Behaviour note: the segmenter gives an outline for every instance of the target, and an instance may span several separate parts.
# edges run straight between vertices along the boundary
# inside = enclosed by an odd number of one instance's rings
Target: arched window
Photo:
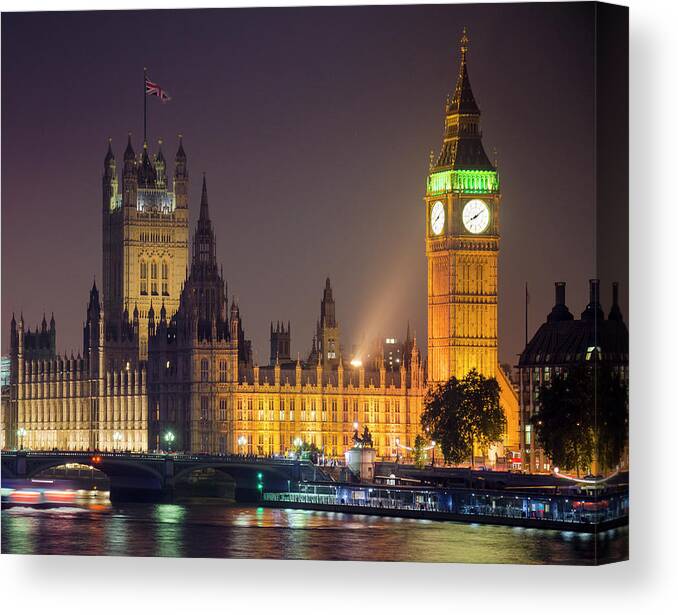
[[[163,296],[169,296],[168,285],[169,267],[167,261],[163,261],[161,269],[162,277],[162,292]]]
[[[158,269],[157,262],[153,261],[151,263],[151,295],[158,295]]]
[[[146,261],[142,260],[140,262],[140,295],[147,295],[148,293],[147,280],[148,274]]]

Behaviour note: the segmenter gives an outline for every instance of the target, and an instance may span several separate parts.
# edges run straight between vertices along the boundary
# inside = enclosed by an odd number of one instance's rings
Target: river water
[[[549,564],[593,564],[596,549],[601,562],[623,559],[628,551],[628,529],[622,528],[602,533],[596,538],[590,534],[382,517],[210,503],[113,505],[107,501],[89,501],[58,508],[40,509],[24,506],[3,509],[1,515],[2,553],[185,557],[438,562]]]

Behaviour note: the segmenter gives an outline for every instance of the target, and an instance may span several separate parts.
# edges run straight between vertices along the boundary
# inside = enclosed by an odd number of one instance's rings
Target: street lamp
[[[242,454],[242,447],[247,443],[247,439],[244,435],[240,435],[237,440],[237,442],[239,449],[239,454],[243,455]]]
[[[123,434],[121,432],[117,431],[115,431],[112,437],[114,442],[114,452],[116,448],[116,443],[120,443],[121,442],[123,438]]]
[[[303,443],[301,439],[302,438],[296,437],[293,442],[295,449],[298,449],[297,458],[300,459],[301,457],[302,450],[301,449]]]
[[[435,451],[436,441],[434,440],[433,439],[431,443],[432,449],[432,466],[436,465],[435,464]]]
[[[21,427],[17,429],[17,436],[19,437],[20,441],[20,449],[23,450],[23,440],[27,433],[26,429],[23,427]]]
[[[164,436],[164,439],[166,443],[168,448],[168,452],[171,452],[172,443],[173,443],[175,439],[175,435],[171,431],[167,431]]]

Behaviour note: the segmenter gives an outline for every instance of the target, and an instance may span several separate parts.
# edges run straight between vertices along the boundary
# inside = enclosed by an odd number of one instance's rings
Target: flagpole
[[[144,66],[144,82],[143,86],[144,104],[144,144],[148,143],[147,142],[147,97],[146,92],[147,70]]]

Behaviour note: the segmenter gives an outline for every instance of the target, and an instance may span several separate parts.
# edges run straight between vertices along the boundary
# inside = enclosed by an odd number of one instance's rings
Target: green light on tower
[[[427,194],[432,195],[441,194],[447,192],[458,192],[476,194],[480,194],[495,193],[499,191],[499,183],[498,176],[496,171],[473,170],[445,170],[432,173],[428,176],[427,183]]]

